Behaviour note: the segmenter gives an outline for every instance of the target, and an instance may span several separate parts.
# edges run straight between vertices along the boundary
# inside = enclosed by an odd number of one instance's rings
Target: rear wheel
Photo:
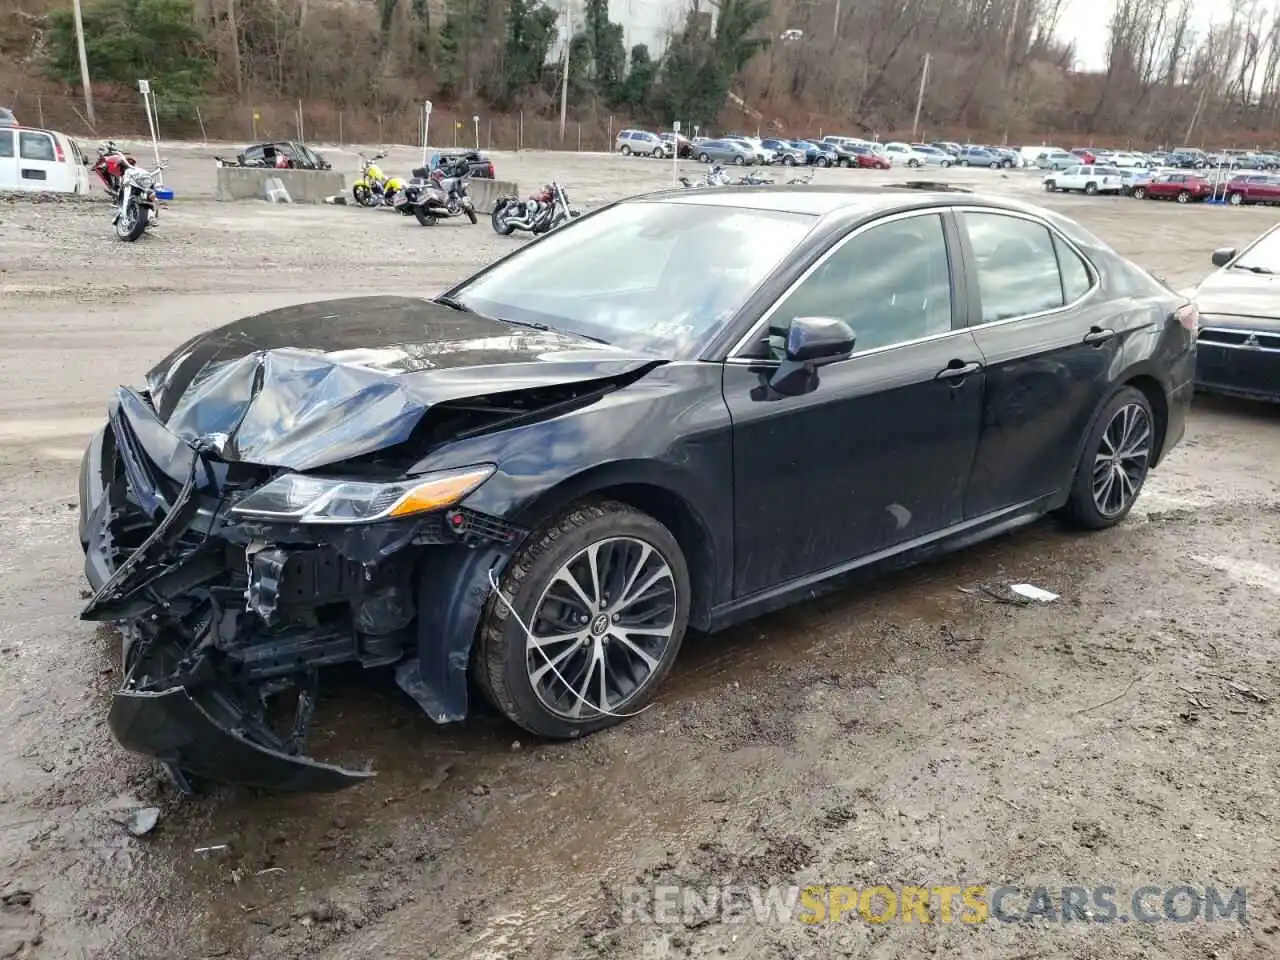
[[[1000,165],[1001,165],[999,161],[994,161],[989,164],[990,168],[994,170],[999,169]]]
[[[1123,387],[1103,408],[1089,435],[1073,483],[1069,499],[1062,512],[1065,519],[1085,529],[1100,530],[1116,525],[1128,514],[1139,494],[1149,471],[1157,439],[1151,405],[1144,394],[1134,387]]]
[[[826,156],[820,156],[815,162],[817,167],[826,168],[830,166],[830,162]]]
[[[468,206],[464,208],[464,212],[472,225],[478,224],[478,217],[473,206]]]
[[[1181,204],[1189,203],[1191,199],[1191,194],[1187,191],[1183,190],[1177,194],[1176,201]]]
[[[1238,206],[1243,204],[1244,200],[1243,195],[1237,192],[1234,192],[1228,195],[1228,204]]]
[[[426,209],[425,205],[417,205],[414,209],[415,217],[422,226],[433,226],[437,224],[439,218],[429,213]]]
[[[783,161],[783,165],[788,166],[794,166],[796,162],[795,158],[791,155],[787,154],[789,155],[784,155]]]
[[[1144,199],[1147,195],[1147,190],[1143,187],[1140,186],[1133,189],[1132,196],[1137,199]]]
[[[1094,182],[1090,182],[1085,185],[1084,193],[1091,196],[1098,194],[1098,185]]]
[[[494,207],[491,213],[491,224],[495,232],[503,236],[507,236],[514,232],[515,228],[507,222],[507,214],[511,201],[507,200],[500,200]]]
[[[631,148],[627,145],[624,144],[620,149],[620,153],[624,156],[630,156],[632,152]]]
[[[363,206],[369,206],[373,205],[372,194],[368,187],[365,184],[359,183],[353,186],[352,191],[353,197],[357,204]]]
[[[745,165],[745,159],[742,155],[737,155],[734,159],[734,165],[742,166]]]
[[[908,160],[908,167],[913,168],[918,168],[920,165],[919,161],[913,158]]]
[[[650,516],[619,502],[605,501],[574,506],[532,536],[506,567],[501,584],[502,597],[489,597],[472,665],[479,688],[509,719],[535,735],[571,739],[615,724],[648,702],[675,662],[688,621],[691,593],[687,564],[678,543],[667,529]]]
[[[1057,189],[1056,181],[1052,180],[1047,180],[1044,184],[1044,189],[1048,192],[1056,192],[1058,188]]]

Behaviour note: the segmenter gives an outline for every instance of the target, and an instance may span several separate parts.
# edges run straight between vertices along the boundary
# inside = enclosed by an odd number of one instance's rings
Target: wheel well
[[[1156,423],[1156,442],[1153,463],[1158,463],[1162,456],[1168,424],[1168,407],[1164,391],[1158,381],[1152,376],[1144,374],[1132,378],[1125,384],[1140,390],[1146,397],[1151,406]]]
[[[622,483],[592,489],[566,502],[562,500],[544,501],[538,511],[540,522],[568,508],[570,503],[591,500],[609,499],[624,503],[647,514],[665,526],[675,538],[685,556],[689,571],[691,593],[690,626],[700,630],[708,629],[714,595],[715,565],[710,536],[697,512],[679,495],[664,487],[648,483]]]

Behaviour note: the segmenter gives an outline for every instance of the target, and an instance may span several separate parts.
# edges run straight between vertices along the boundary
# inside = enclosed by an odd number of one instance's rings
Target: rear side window
[[[1064,305],[1063,286],[1052,236],[1048,228],[1032,221],[1002,214],[965,212],[962,218],[974,254],[982,309],[982,322],[991,322],[1044,312]]]
[[[10,130],[0,129],[0,158],[10,158],[14,157],[14,135]]]
[[[22,132],[19,136],[20,155],[22,159],[51,162],[55,162],[55,153],[52,140],[46,133]]]
[[[1072,303],[1084,296],[1092,286],[1092,278],[1088,267],[1079,255],[1059,237],[1052,235],[1052,243],[1056,251],[1066,303]]]

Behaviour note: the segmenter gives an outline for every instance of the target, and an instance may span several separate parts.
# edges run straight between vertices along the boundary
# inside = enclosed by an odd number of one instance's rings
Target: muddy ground
[[[432,293],[520,241],[457,222],[430,229],[375,210],[212,203],[212,149],[166,149],[178,198],[155,233],[132,245],[115,242],[101,202],[0,202],[0,957],[45,958],[577,958],[736,957],[1263,958],[1280,949],[1277,866],[1280,541],[1275,492],[1280,410],[1244,403],[1197,400],[1186,439],[1151,480],[1132,517],[1114,531],[1081,537],[1048,521],[944,560],[708,638],[694,637],[654,708],[619,728],[570,745],[536,743],[487,713],[453,729],[433,726],[383,673],[331,679],[319,711],[315,752],[380,772],[375,782],[336,796],[276,796],[229,788],[182,800],[151,765],[118,749],[103,723],[118,667],[115,635],[77,621],[84,594],[75,524],[77,458],[114,385],[132,382],[184,337],[252,310],[355,291]],[[1142,885],[1247,888],[1247,922],[1016,924],[734,924],[696,919],[667,927],[624,922],[624,887],[636,884],[724,884],[1115,886],[1121,897]],[[1274,221],[1273,213],[1100,198],[1045,197],[1178,287],[1206,274],[1212,248],[1246,241]],[[671,181],[669,164],[566,154],[496,155],[500,173],[528,190],[555,175],[583,206]],[[1058,602],[1024,607],[984,601],[960,587],[1028,581],[1062,595]],[[1028,197],[1038,190],[1035,176],[978,171],[953,178]],[[160,808],[158,827],[137,839],[120,823],[140,807]],[[872,174],[829,170],[821,179],[872,181]],[[390,166],[411,166],[412,150],[399,151]]]

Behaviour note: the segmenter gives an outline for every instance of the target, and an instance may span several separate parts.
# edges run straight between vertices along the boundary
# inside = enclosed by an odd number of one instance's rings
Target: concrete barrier
[[[495,202],[503,196],[520,196],[518,184],[511,181],[474,178],[467,181],[469,193],[477,213],[488,215],[492,212]]]
[[[341,172],[242,167],[218,167],[217,172],[215,199],[219,201],[264,199],[267,181],[273,179],[279,180],[293,203],[323,202],[327,197],[345,192],[345,177]]]

